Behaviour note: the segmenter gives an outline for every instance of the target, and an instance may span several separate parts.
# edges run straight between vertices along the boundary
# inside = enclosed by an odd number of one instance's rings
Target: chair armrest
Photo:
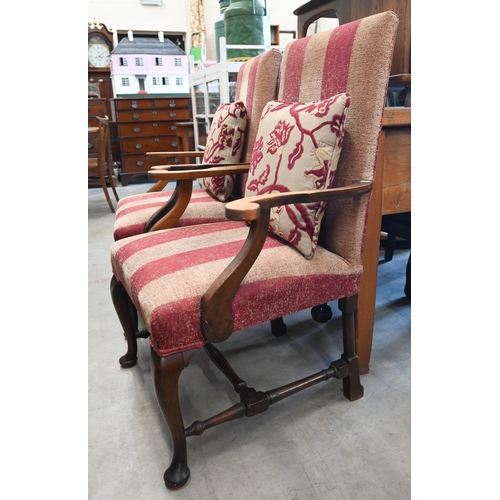
[[[269,210],[274,207],[299,203],[310,203],[322,201],[328,201],[353,197],[362,195],[371,191],[373,187],[373,180],[367,180],[365,181],[354,181],[352,185],[336,188],[320,190],[300,191],[284,193],[276,193],[247,197],[232,201],[226,204],[226,218],[234,220],[238,220],[251,221],[259,218],[262,211]]]
[[[220,176],[232,174],[243,174],[248,172],[249,168],[249,163],[236,163],[234,164],[202,165],[173,165],[157,166],[148,171],[148,178],[152,180],[163,181],[169,181],[204,178],[207,177]]]
[[[221,342],[227,339],[232,334],[234,325],[231,309],[231,303],[241,283],[260,253],[267,237],[270,218],[270,208],[287,204],[334,200],[359,196],[371,192],[373,185],[373,181],[356,181],[349,186],[324,190],[305,191],[254,196],[233,201],[226,204],[226,216],[231,219],[251,222],[248,236],[242,248],[233,260],[212,284],[203,296],[201,302],[201,326],[204,337],[211,342]]]

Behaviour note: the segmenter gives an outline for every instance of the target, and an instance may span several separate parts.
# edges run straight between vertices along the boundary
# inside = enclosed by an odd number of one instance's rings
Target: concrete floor
[[[164,488],[163,474],[171,459],[171,439],[155,397],[151,378],[148,340],[139,339],[139,362],[131,369],[121,369],[117,359],[126,352],[126,344],[108,292],[111,273],[109,256],[114,218],[100,188],[89,188],[88,209],[88,324],[89,328],[88,409],[88,498],[92,500],[130,499],[153,500],[171,498],[186,500],[286,500],[339,499],[362,500],[402,500],[410,498],[410,303],[404,294],[405,270],[409,250],[397,250],[391,263],[380,260],[375,325],[370,372],[362,377],[364,398],[350,403],[342,394],[340,381],[334,380],[319,384],[274,406],[264,413],[250,419],[245,418],[207,430],[202,436],[187,439],[191,478],[185,487],[175,493]],[[333,302],[334,318],[325,325],[312,321],[309,310],[285,318],[289,334],[280,338],[273,338],[266,323],[232,336],[221,348],[241,377],[258,390],[268,390],[319,371],[340,355],[341,343],[340,314]],[[210,416],[237,402],[231,386],[209,362],[204,350],[199,350],[181,377],[180,396],[186,425]],[[147,191],[148,183],[136,183],[117,187],[120,197]]]

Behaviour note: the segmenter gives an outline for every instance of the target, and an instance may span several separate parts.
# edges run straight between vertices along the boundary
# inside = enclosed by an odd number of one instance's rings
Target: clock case
[[[88,82],[98,84],[100,98],[104,100],[104,104],[107,116],[112,120],[112,115],[110,101],[114,96],[110,72],[110,68],[97,68],[91,67],[88,63]],[[88,31],[88,40],[97,35],[103,38],[112,52],[113,48],[113,35],[104,24],[97,25],[93,24],[92,27],[89,22]],[[114,161],[118,161],[119,157],[118,146],[116,136],[116,125],[111,121],[110,129],[112,157]]]

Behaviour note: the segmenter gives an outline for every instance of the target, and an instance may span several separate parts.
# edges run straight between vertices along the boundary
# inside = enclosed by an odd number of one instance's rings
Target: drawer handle
[[[137,160],[136,165],[141,167],[142,165],[143,167],[143,161],[138,161]]]
[[[155,115],[157,114],[157,111],[152,111],[152,114]]]
[[[88,148],[89,150],[94,148],[94,144],[89,142],[88,144]]]
[[[178,164],[180,162],[179,158],[175,158],[174,161],[175,164]]]
[[[138,127],[136,127],[132,130],[136,133],[139,133],[140,132],[140,128]]]
[[[175,117],[176,115],[175,111],[174,113],[173,111],[171,114],[170,112],[170,117]]]
[[[175,101],[171,100],[169,104],[169,105],[171,108],[176,107],[176,105]]]
[[[155,142],[159,142],[160,139],[159,138],[155,138],[154,140]]]
[[[142,148],[142,144],[136,144],[135,147],[137,149],[141,149]]]
[[[171,127],[172,132],[173,130],[174,132],[177,128],[177,126],[173,125]]]
[[[172,143],[172,147],[177,147],[178,145],[179,144],[175,141],[173,142]]]
[[[153,127],[158,127],[158,123],[153,123]]]
[[[140,115],[136,113],[134,113],[133,116],[134,119],[138,119]]]
[[[135,109],[137,109],[139,107],[137,102],[136,101],[132,101],[132,103],[131,107]]]

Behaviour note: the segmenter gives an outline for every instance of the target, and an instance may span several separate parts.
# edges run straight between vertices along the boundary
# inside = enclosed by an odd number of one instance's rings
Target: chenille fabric
[[[398,18],[391,12],[385,12],[341,26],[332,30],[291,42],[284,51],[279,100],[290,102],[308,102],[320,100],[345,92],[350,95],[351,101],[346,120],[342,152],[333,186],[346,186],[359,179],[373,179],[377,149]],[[199,347],[205,343],[200,318],[200,300],[208,288],[240,250],[248,233],[248,228],[244,222],[229,221],[223,224],[218,223],[182,227],[139,235],[115,242],[111,250],[111,262],[116,279],[123,284],[151,334],[150,341],[153,348],[161,357]],[[322,303],[358,294],[362,272],[362,250],[369,200],[368,196],[328,203],[321,227],[320,239],[314,257],[308,261],[294,246],[271,234],[268,235],[263,249],[237,291],[232,303],[232,312],[235,331]]]
[[[238,74],[235,99],[244,103],[247,114],[247,123],[241,159],[242,163],[250,160],[262,110],[267,102],[276,98],[278,90],[280,65],[282,57],[281,52],[276,49],[272,49],[244,63],[240,68]],[[170,199],[171,192],[162,192],[158,193],[147,193],[125,197],[118,202],[114,227],[114,240],[142,233],[149,218]],[[205,189],[193,189],[193,196],[197,197],[196,204],[193,197],[187,210],[176,223],[176,227],[196,223],[226,222],[224,203],[212,196]],[[244,192],[246,177],[242,175],[230,180],[235,183],[232,198],[240,198]]]
[[[384,12],[343,25],[337,28],[291,42],[285,49],[280,80],[279,100],[308,102],[318,100],[344,92],[350,94],[351,102],[346,118],[343,148],[334,182],[334,187],[350,185],[355,180],[374,178],[377,150],[393,49],[399,17],[392,12]],[[321,225],[319,244],[353,262],[360,263],[362,259],[363,244],[369,197],[342,200],[328,203]],[[383,65],[373,63],[375,61],[384,61]],[[371,103],[377,103],[375,110]]]
[[[233,103],[224,103],[219,106],[213,118],[212,124],[207,139],[202,164],[236,163],[240,162],[244,141],[245,133],[247,126],[247,114],[245,106],[242,101],[237,101]],[[226,201],[231,197],[234,187],[235,175],[226,175],[199,179],[199,183],[216,198],[221,201]]]
[[[348,94],[343,93],[323,100],[308,103],[294,102],[272,101],[266,105],[262,115],[250,165],[246,189],[247,195],[254,195],[325,189],[332,187],[342,147],[344,133],[345,111],[349,106],[350,100]],[[321,220],[326,206],[326,202],[315,202],[285,205],[272,208],[269,230],[294,245],[308,259],[313,257],[317,244]]]
[[[200,300],[210,285],[225,268],[242,247],[248,234],[248,228],[244,223],[229,221],[224,224],[205,224],[152,232],[115,242],[111,249],[113,271],[118,280],[123,284],[151,334],[151,344],[159,355],[164,356],[190,349],[201,347],[205,343],[200,324]],[[240,286],[232,303],[234,331],[332,300],[344,293],[355,294],[358,289],[361,275],[361,266],[352,266],[340,257],[321,248],[317,249],[314,259],[306,260],[293,246],[270,234],[262,251]]]

